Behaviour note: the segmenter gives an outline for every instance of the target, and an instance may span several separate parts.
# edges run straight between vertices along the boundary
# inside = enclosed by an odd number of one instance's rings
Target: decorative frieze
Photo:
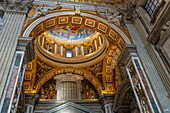
[[[100,96],[102,93],[103,85],[101,83],[98,79],[99,78],[97,78],[92,74],[85,70],[74,68],[57,68],[56,70],[56,68],[52,70],[47,73],[46,73],[39,79],[35,85],[36,91],[38,93],[41,87],[49,80],[57,75],[59,75],[67,73],[78,75],[81,77],[84,77],[86,79],[95,87],[99,94]]]

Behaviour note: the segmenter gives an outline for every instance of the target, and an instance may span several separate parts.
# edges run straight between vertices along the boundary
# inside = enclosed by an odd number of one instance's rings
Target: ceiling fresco
[[[37,57],[36,70],[36,76],[35,85],[37,81],[46,73],[51,70],[55,68],[55,67],[52,66],[44,62],[38,58]],[[96,76],[96,77],[101,83],[102,84],[103,84],[102,77],[102,70],[103,60],[91,66],[89,66],[85,68],[84,69],[88,71],[95,76]]]
[[[39,59],[37,57],[36,71],[36,83],[38,79],[44,74],[50,70],[54,68],[54,67],[45,63]]]
[[[85,69],[90,72],[97,77],[102,84],[103,84],[102,81],[102,68],[103,60],[99,62],[98,63],[88,67],[84,68]]]
[[[40,99],[56,99],[57,95],[56,84],[56,80],[54,80],[53,78],[51,79],[42,86],[38,93],[40,95]],[[82,82],[81,87],[81,98],[84,99],[98,99],[99,97],[98,93],[94,87],[90,82],[85,79],[80,82]]]
[[[47,32],[57,38],[69,40],[77,40],[82,39],[88,37],[94,33],[95,31],[88,28],[83,28],[85,27],[80,28],[79,26],[61,26],[63,27],[54,28],[50,30],[47,31]]]

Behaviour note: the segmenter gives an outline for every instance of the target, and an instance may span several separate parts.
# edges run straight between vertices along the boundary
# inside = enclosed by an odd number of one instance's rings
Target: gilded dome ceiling
[[[48,33],[56,38],[58,38],[68,40],[77,40],[86,38],[93,34],[95,31],[88,28],[86,28],[82,27],[82,28],[78,26],[60,26],[62,27],[54,28],[52,29],[47,31],[47,33]]]

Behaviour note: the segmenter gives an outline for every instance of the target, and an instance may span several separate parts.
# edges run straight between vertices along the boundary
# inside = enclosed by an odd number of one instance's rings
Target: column
[[[99,49],[98,48],[97,41],[95,38],[94,42],[95,50]]]
[[[1,30],[0,39],[1,39],[0,46],[1,49],[0,54],[0,60],[1,58],[0,67],[1,71],[0,72],[0,98],[1,98],[3,90],[4,90],[5,83],[9,73],[13,58],[13,57],[15,53],[17,43],[17,39],[21,32],[22,27],[24,23],[25,17],[27,15],[21,14],[5,13],[6,19],[4,23],[3,29]]]
[[[79,54],[78,53],[78,47],[76,45],[75,50],[75,55],[77,58]]]
[[[102,39],[101,41],[102,36],[100,34],[99,39],[99,47],[102,46]]]
[[[84,56],[84,45],[82,45],[81,48],[81,55]]]
[[[1,71],[0,72],[0,100],[2,99],[2,95],[4,90],[8,75],[11,69],[11,67],[15,53],[16,48],[17,44],[17,39],[19,35],[20,37],[21,31],[22,29],[25,21],[26,15],[27,12],[29,11],[28,8],[25,3],[21,3],[24,2],[29,2],[27,1],[19,1],[21,2],[20,4],[22,5],[18,5],[18,2],[12,2],[9,4],[4,5],[5,12],[4,16],[4,18],[5,16],[3,24],[4,23],[1,30],[0,39],[1,39],[0,44],[1,51],[0,52],[0,60],[1,58],[0,67]],[[26,4],[30,5],[29,3]],[[2,107],[1,105],[0,107]],[[24,5],[26,6],[23,6]]]
[[[43,38],[42,36],[42,45],[40,45],[44,48],[45,41],[46,41],[44,36]]]
[[[152,89],[149,82],[142,65],[138,57],[136,49],[136,46],[132,45],[125,45],[122,50],[122,52],[118,59],[118,63],[121,71],[122,77],[122,78],[126,78],[127,74],[128,75],[133,91],[139,108],[140,112],[147,111],[145,112],[157,113],[161,113],[159,106],[157,102],[154,94],[152,91]]]
[[[57,44],[54,44],[54,54],[57,54],[58,47]]]
[[[63,46],[61,44],[60,49],[60,56],[64,56],[63,55],[64,50],[63,52]]]

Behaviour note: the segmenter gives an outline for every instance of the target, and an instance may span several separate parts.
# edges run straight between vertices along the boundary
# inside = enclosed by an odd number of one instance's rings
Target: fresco
[[[72,40],[76,40],[85,38],[93,34],[95,31],[87,28],[81,28],[77,26],[62,26],[64,27],[55,28],[47,31],[48,33],[56,37],[63,39]]]
[[[102,79],[102,68],[103,60],[98,63],[88,67],[84,68],[85,69],[90,72],[98,78],[101,83],[103,82]]]
[[[56,99],[56,96],[57,92],[55,87],[56,81],[57,80],[51,79],[49,81],[42,86],[39,92],[40,98],[41,99]]]
[[[99,95],[98,97],[98,93],[92,84],[85,79],[83,81],[82,79],[81,90],[81,98],[84,99],[98,99]]]
[[[37,82],[40,77],[44,74],[50,70],[54,68],[54,67],[51,66],[45,63],[39,59],[37,57],[37,62],[36,69],[37,67],[36,72],[36,81],[34,82]]]
[[[56,85],[56,80],[54,80],[53,78],[51,79],[43,85],[39,91],[40,100],[41,99],[56,99],[57,94]],[[81,98],[84,99],[98,99],[99,97],[98,93],[97,91],[91,83],[85,79],[81,81]]]

